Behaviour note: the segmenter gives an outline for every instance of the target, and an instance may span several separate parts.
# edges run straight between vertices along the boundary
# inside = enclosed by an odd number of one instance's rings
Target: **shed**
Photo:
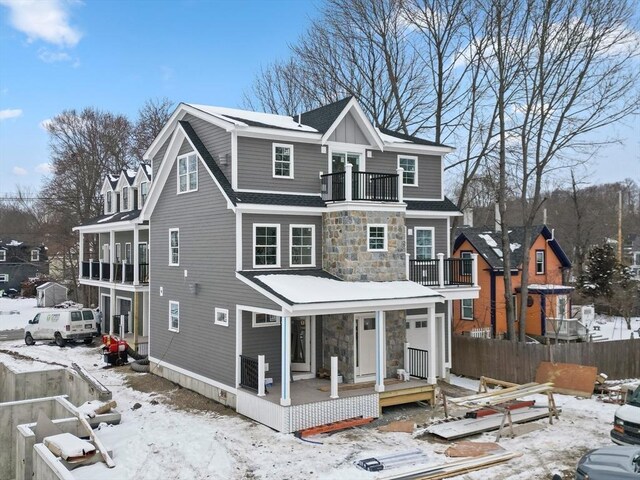
[[[68,289],[59,283],[53,282],[47,282],[37,287],[37,307],[51,307],[67,300],[67,295]]]

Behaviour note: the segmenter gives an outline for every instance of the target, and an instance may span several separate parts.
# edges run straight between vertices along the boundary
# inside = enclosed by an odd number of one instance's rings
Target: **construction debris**
[[[96,450],[94,446],[90,443],[77,437],[70,433],[62,433],[44,438],[43,443],[53,454],[67,461],[74,462],[83,460],[94,455]]]
[[[356,462],[356,466],[367,471],[374,472],[402,467],[410,467],[426,463],[430,459],[425,453],[417,449],[396,454],[368,458]]]
[[[554,392],[588,398],[592,396],[598,372],[597,367],[574,364],[559,363],[541,362],[536,372],[536,383],[551,382],[554,386]]]
[[[378,431],[385,432],[394,432],[409,433],[413,433],[416,424],[412,421],[395,421],[383,426],[378,427]]]
[[[505,451],[499,444],[492,442],[479,442],[464,441],[455,443],[444,452],[447,457],[476,457]]]
[[[83,426],[87,432],[89,436],[96,446],[106,464],[109,468],[113,468],[116,466],[114,462],[109,453],[102,443],[99,438],[95,435],[93,430],[85,418],[83,413],[77,411],[77,417],[80,422]]]
[[[372,417],[357,417],[345,420],[344,420],[302,430],[299,433],[300,437],[306,437],[323,433],[334,432],[358,426],[364,425],[373,421]]]

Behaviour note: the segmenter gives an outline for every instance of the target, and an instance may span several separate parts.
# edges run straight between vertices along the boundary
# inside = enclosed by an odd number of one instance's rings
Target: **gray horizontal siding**
[[[231,181],[231,133],[226,131],[222,128],[207,122],[190,114],[184,116],[184,120],[189,122],[202,142],[210,153],[229,181]],[[228,160],[226,159],[226,155],[229,155]]]
[[[319,171],[328,172],[328,154],[321,152],[321,146],[316,144],[281,142],[245,137],[238,137],[238,188],[243,189],[268,190],[279,192],[297,192],[313,194],[320,194],[320,184]],[[272,159],[273,143],[293,144],[294,156],[294,179],[273,178],[273,164]]]
[[[333,133],[329,136],[329,141],[366,145],[370,143],[358,125],[352,113],[350,111],[336,127]]]
[[[243,314],[242,335],[243,341],[242,354],[256,358],[259,355],[265,355],[265,362],[269,363],[269,370],[266,374],[266,377],[274,378],[274,382],[279,382],[281,377],[281,326],[275,326],[252,328],[252,313],[244,311]]]
[[[281,268],[291,268],[289,259],[290,251],[290,225],[294,224],[315,225],[315,254],[316,262],[315,266],[319,268],[322,266],[322,243],[321,239],[322,231],[322,217],[318,216],[302,216],[286,215],[264,214],[243,214],[242,221],[242,241],[243,269],[253,269],[253,224],[257,223],[266,224],[280,224],[280,244]]]
[[[164,143],[160,149],[152,159],[152,178],[155,179],[158,171],[161,165],[162,161],[167,149],[170,142],[170,137]]]
[[[182,144],[178,152],[178,156],[184,155],[192,152],[193,150],[190,143],[189,144],[188,140],[184,139]],[[199,164],[199,168],[200,170],[200,166]]]
[[[407,236],[407,253],[409,253],[412,259],[415,258],[415,231],[412,235],[408,235],[408,230],[417,227],[434,227],[435,245],[435,254],[442,253],[447,256],[447,219],[420,219],[406,218]]]
[[[230,386],[235,386],[235,313],[236,303],[274,309],[275,305],[235,278],[235,214],[226,208],[227,202],[208,174],[199,174],[199,191],[176,195],[176,168],[175,161],[170,174],[151,217],[151,240],[150,244],[151,270],[150,352],[153,357]],[[168,266],[169,251],[168,232],[170,228],[180,228],[180,266]],[[169,300],[180,302],[180,325],[178,333],[169,331]],[[214,325],[214,307],[229,309],[229,327]],[[189,285],[195,283],[198,285],[195,295]],[[158,295],[161,286],[163,290],[163,296]],[[204,171],[201,164],[198,171]]]
[[[411,198],[440,199],[442,194],[442,177],[441,156],[406,154],[409,156],[418,156],[418,186],[404,186],[404,198]],[[382,152],[378,151],[372,151],[372,158],[366,158],[366,169],[372,172],[391,173],[395,173],[398,166],[398,153],[389,151]]]

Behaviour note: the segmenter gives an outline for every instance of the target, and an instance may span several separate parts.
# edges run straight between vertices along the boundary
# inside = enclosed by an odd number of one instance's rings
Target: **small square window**
[[[229,313],[228,309],[216,308],[215,309],[215,320],[214,322],[216,325],[227,326],[229,325]]]
[[[4,250],[0,249],[0,261],[2,261],[2,262],[6,261],[6,250]]]
[[[368,225],[368,251],[387,251],[387,225]]]
[[[34,262],[38,262],[39,260],[39,250],[35,249],[31,251],[31,261]]]
[[[9,275],[7,274],[0,274],[0,283],[8,283],[9,281]]]
[[[280,317],[273,315],[261,313],[255,313],[254,311],[253,316],[252,327],[261,327],[276,326],[280,325]]]

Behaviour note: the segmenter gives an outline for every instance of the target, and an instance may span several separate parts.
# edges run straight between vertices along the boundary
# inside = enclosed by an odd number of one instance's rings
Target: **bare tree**
[[[160,132],[167,122],[172,112],[174,103],[166,97],[165,98],[151,99],[147,100],[138,112],[138,117],[131,133],[131,149],[133,158],[138,162],[142,160],[144,154],[155,138]]]

